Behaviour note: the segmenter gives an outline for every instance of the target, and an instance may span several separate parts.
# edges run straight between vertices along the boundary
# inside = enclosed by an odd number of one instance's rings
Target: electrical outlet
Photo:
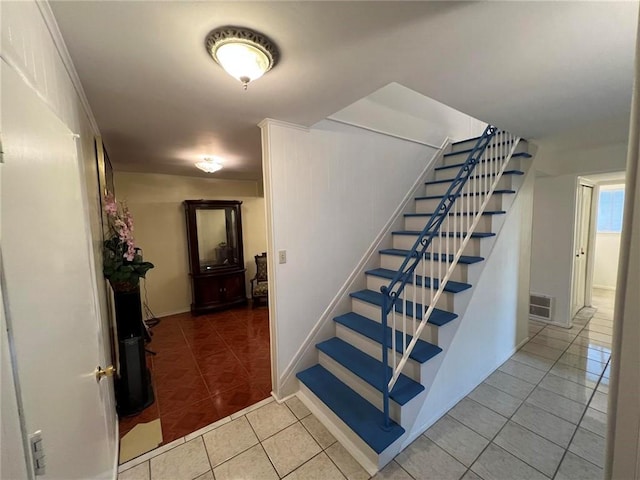
[[[279,259],[279,263],[281,264],[285,264],[287,261],[286,254],[286,250],[280,250],[278,253]]]

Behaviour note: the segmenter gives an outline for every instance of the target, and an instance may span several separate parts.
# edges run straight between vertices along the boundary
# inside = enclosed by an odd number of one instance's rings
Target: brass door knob
[[[97,380],[99,381],[103,378],[106,377],[110,377],[116,374],[116,369],[113,365],[109,365],[104,369],[100,366],[97,367],[95,371],[95,375]]]

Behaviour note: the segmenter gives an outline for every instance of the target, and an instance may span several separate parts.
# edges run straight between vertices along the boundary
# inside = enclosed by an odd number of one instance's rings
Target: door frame
[[[572,250],[570,309],[571,320],[576,312],[573,311],[574,307],[574,301],[578,280],[575,265],[575,253],[578,247],[580,230],[579,219],[580,207],[579,202],[581,201],[580,192],[582,187],[588,187],[592,188],[592,195],[590,207],[588,211],[589,217],[589,226],[588,237],[589,247],[587,251],[585,262],[585,279],[584,306],[591,306],[592,302],[592,294],[591,294],[593,278],[595,232],[595,224],[597,207],[597,202],[594,201],[597,191],[597,184],[591,180],[581,177],[577,177],[575,192],[575,202]],[[595,204],[596,210],[594,211]]]

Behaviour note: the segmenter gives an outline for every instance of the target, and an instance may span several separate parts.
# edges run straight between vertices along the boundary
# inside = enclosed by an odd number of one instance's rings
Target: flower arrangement
[[[106,214],[109,227],[109,233],[103,244],[103,274],[109,281],[115,291],[127,291],[135,289],[139,284],[139,279],[145,276],[148,270],[155,267],[152,263],[143,261],[140,247],[139,249],[135,245],[133,234],[134,229],[132,216],[126,205],[122,202],[117,202],[112,194],[106,193],[104,209]]]

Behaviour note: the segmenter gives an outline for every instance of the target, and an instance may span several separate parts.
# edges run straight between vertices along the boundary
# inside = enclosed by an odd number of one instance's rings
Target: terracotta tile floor
[[[156,352],[157,356],[147,355],[147,362],[151,369],[156,402],[136,416],[121,418],[119,422],[121,438],[136,425],[160,418],[164,445],[268,397],[271,390],[271,383],[268,309],[264,307],[257,308],[243,307],[195,317],[188,313],[164,317],[152,330],[153,336],[148,348]]]

